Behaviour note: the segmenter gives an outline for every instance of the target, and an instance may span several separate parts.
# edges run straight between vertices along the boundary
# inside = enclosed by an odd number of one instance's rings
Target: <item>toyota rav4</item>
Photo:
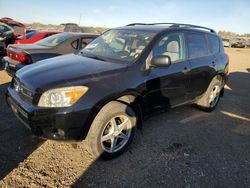
[[[213,29],[194,25],[170,23],[146,24],[137,23],[118,28],[112,29],[104,33],[89,44],[78,54],[65,55],[41,61],[33,65],[28,66],[18,71],[7,91],[6,97],[9,105],[18,118],[36,135],[46,138],[61,140],[86,140],[88,149],[91,154],[107,159],[116,157],[126,150],[134,136],[136,129],[141,127],[143,118],[156,110],[171,108],[185,104],[195,103],[199,108],[208,112],[214,110],[224,92],[224,86],[227,80],[229,60],[224,50],[221,38],[217,35]]]

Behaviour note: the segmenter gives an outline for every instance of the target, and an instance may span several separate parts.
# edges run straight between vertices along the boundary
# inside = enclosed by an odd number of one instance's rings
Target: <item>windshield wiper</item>
[[[95,55],[86,54],[83,52],[81,52],[82,55],[86,57],[98,60],[105,61],[107,61],[105,59]]]

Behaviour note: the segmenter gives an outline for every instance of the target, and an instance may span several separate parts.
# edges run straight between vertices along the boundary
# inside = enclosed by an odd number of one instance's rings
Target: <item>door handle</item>
[[[187,67],[183,67],[185,68],[181,71],[185,74],[188,73],[191,69]]]

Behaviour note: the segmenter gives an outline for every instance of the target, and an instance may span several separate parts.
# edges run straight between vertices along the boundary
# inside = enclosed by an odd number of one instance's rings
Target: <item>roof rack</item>
[[[173,28],[176,27],[181,27],[192,28],[199,29],[208,30],[209,32],[216,33],[216,31],[210,28],[205,27],[201,26],[194,25],[190,24],[174,23],[147,23],[149,24],[145,23],[132,23],[125,26],[145,25],[170,25],[169,27]]]

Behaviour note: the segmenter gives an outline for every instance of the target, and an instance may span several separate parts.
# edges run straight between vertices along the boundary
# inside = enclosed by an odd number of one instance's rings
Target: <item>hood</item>
[[[47,59],[25,67],[17,71],[16,75],[25,86],[33,90],[45,90],[50,88],[54,88],[67,85],[71,86],[71,84],[81,84],[85,83],[90,80],[97,80],[104,76],[108,74],[117,73],[117,69],[123,69],[127,67],[127,64],[119,63],[115,63],[88,58],[80,55],[72,54],[64,55],[53,58]]]

